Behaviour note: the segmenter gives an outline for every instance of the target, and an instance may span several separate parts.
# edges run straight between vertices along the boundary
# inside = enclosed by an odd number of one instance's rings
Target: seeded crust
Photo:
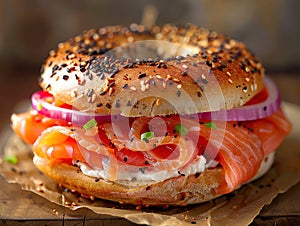
[[[143,26],[134,24],[128,27],[118,26],[113,26],[89,30],[65,42],[59,44],[57,49],[51,51],[49,56],[42,68],[40,84],[43,89],[49,91],[58,99],[82,111],[106,114],[121,114],[125,116],[152,116],[179,113],[191,114],[201,112],[214,111],[242,106],[263,89],[263,83],[264,69],[261,64],[247,49],[243,43],[231,39],[223,35],[193,25],[179,26],[172,25],[156,26],[146,30]],[[141,41],[147,41],[150,50],[140,54]],[[159,41],[157,45],[153,40]]]

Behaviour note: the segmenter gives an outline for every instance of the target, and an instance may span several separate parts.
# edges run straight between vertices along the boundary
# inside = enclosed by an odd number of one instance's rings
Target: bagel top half
[[[243,43],[231,39],[225,36],[194,25],[179,26],[171,25],[157,26],[147,29],[140,25],[134,24],[128,27],[112,26],[89,30],[63,43],[59,44],[57,49],[51,51],[42,68],[40,84],[43,89],[53,94],[55,98],[68,104],[81,111],[105,114],[119,114],[130,117],[165,115],[174,114],[192,114],[200,112],[217,111],[221,109],[229,109],[243,105],[263,89],[263,83],[264,69],[261,64],[247,49]]]

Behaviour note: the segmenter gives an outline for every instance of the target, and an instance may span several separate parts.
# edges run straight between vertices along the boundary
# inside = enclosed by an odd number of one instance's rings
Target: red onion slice
[[[272,114],[277,111],[280,107],[281,101],[280,95],[276,86],[274,82],[269,78],[264,79],[265,86],[268,92],[268,96],[266,100],[262,102],[250,105],[243,106],[238,108],[234,108],[229,110],[223,110],[211,112],[197,113],[199,119],[208,120],[235,121],[241,121],[254,120],[264,118]],[[122,118],[122,115],[106,115],[94,113],[88,113],[79,111],[75,109],[68,109],[56,106],[53,104],[54,100],[53,96],[47,92],[43,91],[38,91],[32,95],[32,106],[38,113],[50,118],[62,120],[76,124],[84,124],[88,121],[93,118],[99,122],[110,122]]]
[[[93,113],[82,112],[75,109],[68,109],[56,106],[53,104],[54,100],[53,96],[47,92],[43,91],[38,91],[32,95],[31,102],[32,100],[32,108],[38,112],[40,114],[50,118],[62,120],[69,122],[73,123],[71,124],[81,125],[85,124],[88,120],[94,119],[98,121],[99,122],[111,122],[112,118],[113,120],[117,120],[122,116],[118,115],[105,115],[101,114]]]
[[[205,120],[210,120],[233,121],[244,121],[261,119],[269,116],[275,112],[280,108],[281,102],[281,98],[278,90],[275,83],[269,78],[265,76],[264,83],[268,93],[268,97],[265,101],[250,105],[246,105],[241,107],[235,108],[228,110],[224,110],[209,112],[198,113],[198,118]]]

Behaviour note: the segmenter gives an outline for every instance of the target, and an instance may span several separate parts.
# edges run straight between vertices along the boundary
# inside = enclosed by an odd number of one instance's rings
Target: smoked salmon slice
[[[215,159],[224,169],[226,183],[220,186],[217,191],[220,195],[235,190],[239,185],[248,181],[254,177],[265,157],[276,149],[282,140],[291,130],[291,125],[280,110],[266,118],[258,120],[239,122],[207,122],[192,118],[176,116],[164,117],[156,117],[156,122],[151,118],[135,118],[125,122],[113,123],[98,123],[99,133],[93,136],[86,135],[82,128],[73,128],[68,123],[55,120],[48,121],[45,117],[28,113],[12,116],[18,119],[13,128],[24,141],[32,144],[36,153],[41,157],[46,157],[50,159],[60,159],[78,160],[86,163],[94,169],[106,169],[107,179],[113,181],[119,178],[118,174],[124,169],[139,169],[143,166],[150,172],[155,172],[159,169],[164,170],[174,176],[171,172],[181,170],[188,166],[200,156],[204,156],[207,162]],[[186,134],[180,134],[173,129],[179,123],[188,129]],[[148,131],[153,131],[155,136],[145,141],[141,139],[141,134]],[[128,160],[131,156],[135,156],[133,152],[138,152],[136,160]]]

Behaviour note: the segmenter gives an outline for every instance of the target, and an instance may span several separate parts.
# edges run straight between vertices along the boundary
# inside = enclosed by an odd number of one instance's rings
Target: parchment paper
[[[137,224],[161,225],[248,225],[257,216],[264,205],[268,205],[278,194],[286,191],[291,187],[300,181],[300,123],[297,123],[300,112],[300,106],[285,103],[284,106],[285,111],[293,124],[293,128],[292,132],[284,141],[276,153],[276,159],[274,164],[270,171],[263,177],[249,184],[242,186],[239,190],[209,202],[185,207],[152,207],[140,209],[134,206],[120,204],[103,200],[86,197],[82,197],[78,194],[67,190],[61,187],[49,179],[39,172],[32,162],[32,152],[30,147],[26,145],[13,134],[9,138],[4,148],[0,161],[0,172],[9,183],[19,183],[23,189],[31,191],[45,198],[50,201],[74,210],[85,207],[97,213],[120,217],[123,217]],[[4,155],[16,155],[19,161],[16,165],[10,164],[3,160]]]

